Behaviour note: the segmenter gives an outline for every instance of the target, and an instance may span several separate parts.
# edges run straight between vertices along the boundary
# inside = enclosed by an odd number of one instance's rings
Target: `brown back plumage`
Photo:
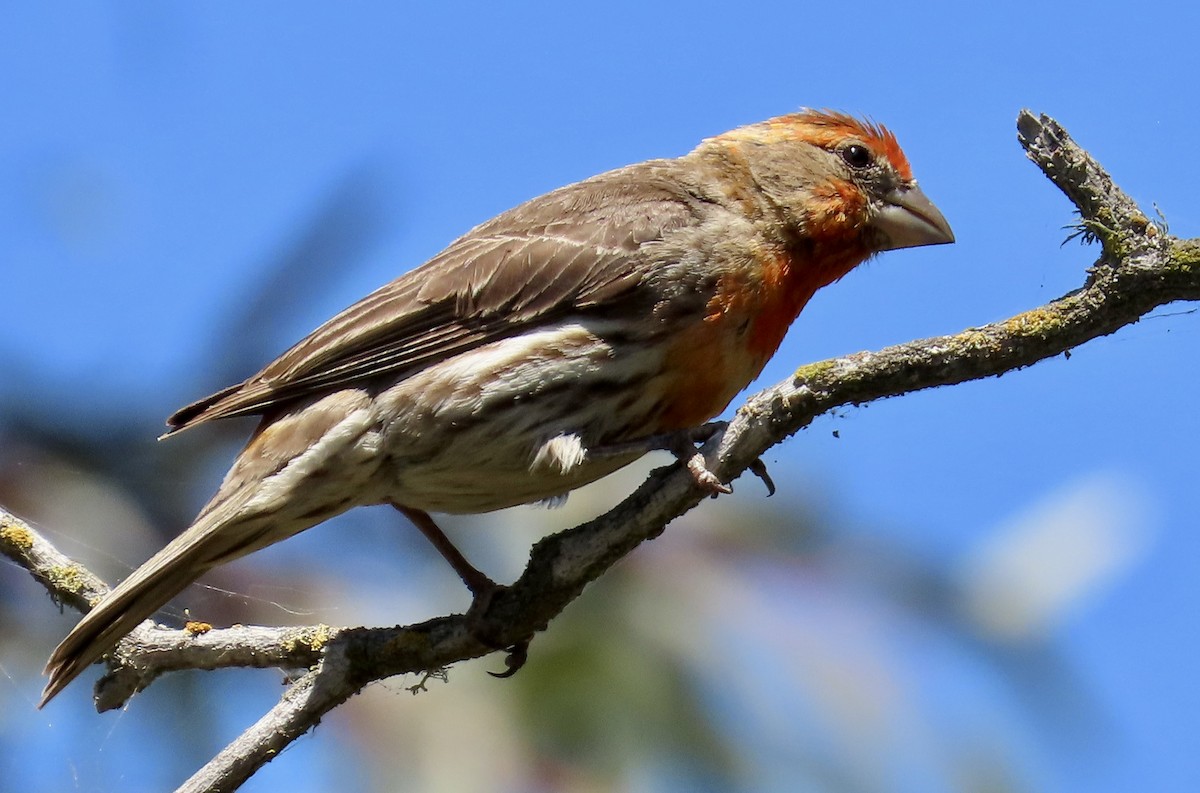
[[[182,408],[169,417],[170,434],[213,419],[263,413],[281,404],[386,374],[393,381],[408,373],[540,323],[595,309],[627,296],[641,282],[647,259],[634,255],[639,246],[691,221],[697,205],[710,200],[687,191],[674,176],[677,161],[661,160],[637,164],[568,186],[522,204],[473,229],[427,263],[389,283],[334,317],[249,379]]]

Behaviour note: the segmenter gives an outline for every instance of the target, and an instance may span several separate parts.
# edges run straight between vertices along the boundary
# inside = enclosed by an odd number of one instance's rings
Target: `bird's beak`
[[[955,239],[953,232],[942,214],[918,187],[914,186],[897,188],[883,197],[884,207],[869,224],[880,233],[882,240],[879,250],[885,250],[953,243]]]

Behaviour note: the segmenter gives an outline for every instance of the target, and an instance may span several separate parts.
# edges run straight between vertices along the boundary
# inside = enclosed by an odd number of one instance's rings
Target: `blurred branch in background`
[[[17,368],[5,374],[13,378],[0,393],[0,437],[10,452],[0,457],[0,501],[21,514],[65,530],[62,521],[51,521],[43,509],[65,499],[46,492],[55,482],[100,480],[144,518],[134,521],[169,538],[195,514],[195,498],[188,486],[200,461],[220,457],[245,436],[238,422],[216,425],[213,432],[190,434],[167,446],[152,440],[164,427],[165,416],[148,417],[140,413],[99,415],[54,409],[59,400],[42,385]],[[209,358],[195,362],[190,371],[202,374],[204,381],[185,386],[190,393],[209,392],[215,383],[241,379],[283,348],[284,341],[274,336],[292,317],[312,313],[309,307],[322,293],[370,255],[385,229],[381,200],[386,188],[375,169],[363,164],[341,176],[285,236],[280,249],[272,259],[254,270],[266,273],[257,286],[242,299],[231,298],[229,315],[207,348]],[[106,549],[125,559],[140,556],[111,546]],[[90,525],[87,533],[101,535],[102,526]],[[106,577],[127,572],[123,569],[102,571]],[[131,517],[121,513],[113,523],[128,521]],[[114,527],[119,534],[132,530],[128,527]]]
[[[830,790],[874,789],[875,775],[892,773],[899,760],[878,763],[877,751],[910,757],[915,742],[931,759],[908,770],[918,787],[938,774],[943,785],[965,789],[1022,790],[1036,774],[1006,730],[955,735],[954,724],[935,724],[912,697],[903,647],[915,635],[940,636],[944,654],[1016,687],[1031,713],[1060,718],[1065,708],[1088,724],[1088,699],[1033,626],[1128,555],[1116,535],[1029,529],[953,572],[939,570],[893,548],[852,545],[819,528],[800,534],[809,544],[789,552],[754,547],[756,526],[788,523],[782,514],[762,515],[749,527],[744,516],[726,515],[725,522],[738,528],[656,558],[639,558],[598,583],[608,595],[587,598],[545,638],[543,678],[525,671],[509,697],[522,696],[529,737],[517,740],[547,776],[515,771],[513,778],[552,789],[583,788],[618,771],[588,767],[587,751],[611,739],[613,756],[668,764],[682,787],[725,787],[733,780],[754,786],[753,773],[741,765],[756,754],[785,754],[789,773]],[[1019,124],[1026,151],[1081,209],[1084,229],[1105,247],[1083,290],[1002,323],[803,367],[794,378],[750,399],[725,434],[706,447],[711,468],[732,477],[773,444],[838,406],[996,374],[1046,358],[1129,323],[1163,302],[1200,297],[1196,244],[1174,240],[1153,225],[1051,119],[1023,114]],[[295,684],[281,705],[247,734],[249,745],[221,754],[228,763],[208,767],[183,789],[230,790],[328,711],[372,681],[488,653],[453,616],[405,628],[319,633],[325,657]],[[610,565],[701,499],[686,475],[658,472],[610,514],[539,543],[525,576],[488,611],[496,634],[514,641],[542,627]],[[3,430],[25,461],[46,449],[111,483],[110,465],[139,455],[116,455],[112,428],[95,439],[68,427],[62,448],[29,428],[37,422],[14,422]],[[727,729],[729,711],[760,709],[765,722],[794,719],[802,725],[803,746],[771,747],[769,728],[754,740]],[[1036,588],[1062,578],[1063,569],[1025,565],[1048,541],[1072,554],[1107,538],[1111,552],[1074,567],[1074,587]],[[150,481],[168,492],[184,479],[147,467],[116,477],[123,495],[153,517],[173,511],[154,505]],[[280,258],[279,272],[315,266],[323,256],[347,255],[341,230],[315,236]],[[140,631],[113,662],[124,677],[160,639],[186,646],[188,631]],[[230,332],[242,339],[275,301],[283,277],[272,278]],[[325,223],[358,229],[357,198],[353,186],[319,213]],[[278,639],[279,656],[253,665],[294,664],[295,639]],[[406,704],[390,703],[395,718],[413,721]],[[17,490],[0,496],[30,515]],[[111,706],[151,679],[139,676]],[[751,658],[747,648],[764,646],[779,651]],[[309,246],[328,246],[319,258],[300,252]],[[216,631],[195,642],[198,649],[220,637]],[[899,623],[914,634],[887,635]],[[662,739],[647,750],[646,730]],[[612,727],[626,717],[628,733]],[[781,670],[784,658],[800,666]]]
[[[0,396],[0,504],[51,530],[64,549],[109,581],[119,580],[130,572],[129,560],[143,558],[173,535],[195,514],[200,471],[229,455],[244,433],[238,422],[225,423],[209,433],[192,433],[169,444],[155,442],[165,416],[86,403],[90,410],[68,410],[53,386],[34,377],[33,368],[6,361]],[[283,348],[288,320],[325,310],[317,303],[323,291],[344,278],[375,249],[384,232],[397,224],[380,205],[391,188],[374,163],[364,163],[340,175],[281,237],[275,254],[251,269],[263,274],[248,295],[228,299],[229,311],[202,358],[183,371],[195,373],[195,382],[178,384],[182,400],[211,389],[212,383],[240,378]],[[245,596],[229,597],[205,587],[188,597],[208,618],[224,624],[263,620],[262,603]],[[210,712],[198,705],[205,693],[183,676],[171,685],[180,695],[164,700],[164,708],[187,720],[197,746],[216,725],[204,717]],[[26,651],[59,631],[57,621],[29,623],[15,617],[5,622],[31,634],[28,640],[15,643]],[[23,613],[32,603],[5,577],[0,580],[0,604],[10,604],[11,615]],[[259,589],[247,569],[213,578],[238,594]],[[186,750],[173,755],[184,770],[208,759],[211,754],[189,757]]]
[[[379,177],[380,170],[368,163],[359,166],[343,176],[324,196],[308,217],[301,221],[270,262],[263,269],[265,276],[249,295],[241,301],[234,300],[224,330],[218,331],[211,345],[215,360],[196,368],[206,379],[200,390],[206,394],[215,383],[238,382],[259,369],[262,362],[277,356],[288,339],[274,337],[272,332],[286,327],[285,319],[304,315],[332,285],[344,279],[347,271],[368,257],[375,249],[387,226],[395,224],[384,217],[382,196],[385,188]]]

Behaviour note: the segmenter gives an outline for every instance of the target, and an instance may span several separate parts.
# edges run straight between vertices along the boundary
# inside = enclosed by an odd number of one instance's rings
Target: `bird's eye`
[[[851,168],[860,169],[865,168],[871,165],[873,161],[873,157],[871,152],[866,146],[855,143],[844,147],[841,151],[841,155],[843,159]]]

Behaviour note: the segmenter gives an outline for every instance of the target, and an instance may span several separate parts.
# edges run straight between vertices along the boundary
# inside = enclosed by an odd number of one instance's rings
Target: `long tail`
[[[186,530],[121,583],[78,623],[52,654],[44,671],[49,677],[41,702],[42,706],[134,628],[209,569],[296,534],[359,503],[352,495],[373,472],[379,460],[359,447],[361,439],[376,428],[367,392],[349,390],[332,394],[262,424],[241,453],[214,498]]]
[[[262,515],[249,517],[238,515],[243,498],[234,498],[235,503],[214,501],[191,526],[146,562],[101,600],[75,627],[55,649],[47,662],[45,672],[49,677],[38,707],[43,706],[84,670],[116,645],[119,640],[212,567],[238,557],[262,545],[265,529]]]

